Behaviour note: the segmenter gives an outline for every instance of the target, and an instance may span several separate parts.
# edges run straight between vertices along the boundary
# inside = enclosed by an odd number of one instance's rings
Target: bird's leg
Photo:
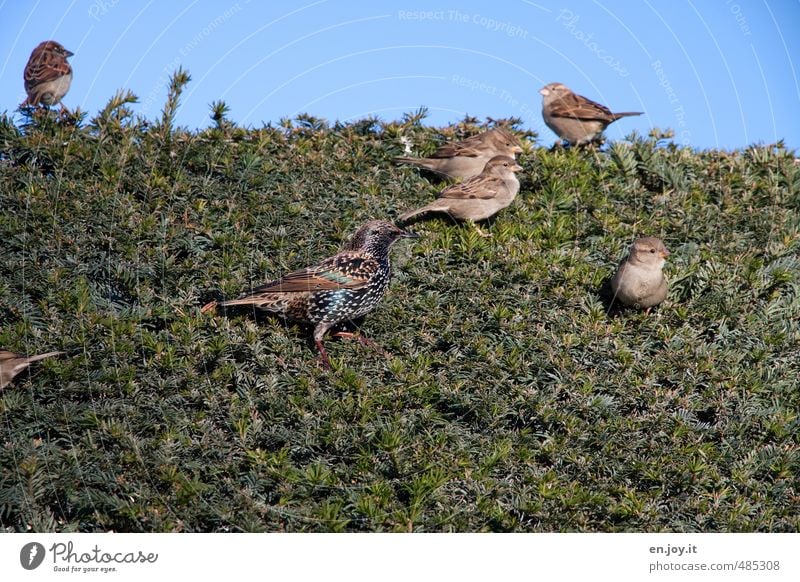
[[[319,351],[320,357],[320,363],[323,368],[327,370],[331,370],[331,366],[329,358],[327,353],[321,340],[315,340],[315,345]]]
[[[360,333],[356,333],[343,331],[339,331],[332,334],[332,336],[348,339],[355,339],[362,345],[367,346],[387,357],[391,355],[376,342]]]
[[[322,341],[325,334],[334,324],[326,322],[321,322],[315,327],[313,336],[314,338],[315,345],[320,355],[320,362],[323,368],[327,370],[331,370],[331,366],[329,358]]]
[[[491,233],[487,233],[481,229],[477,223],[473,221],[469,221],[470,223],[481,237],[486,238],[490,238],[492,237]]]
[[[59,102],[60,107],[60,111],[59,116],[60,114],[61,119],[65,120],[71,118],[72,116],[71,112],[64,106],[63,102]]]

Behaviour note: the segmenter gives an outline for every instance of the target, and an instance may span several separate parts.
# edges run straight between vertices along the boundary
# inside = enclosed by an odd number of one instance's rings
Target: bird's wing
[[[45,82],[53,81],[71,72],[71,67],[66,60],[56,60],[48,53],[34,55],[26,65],[24,72],[24,80],[26,89]]]
[[[483,175],[478,175],[470,178],[462,182],[454,184],[442,190],[439,196],[440,198],[459,199],[490,199],[495,197],[503,185],[503,180],[498,177],[491,177]]]
[[[573,119],[590,120],[613,120],[613,114],[608,108],[585,97],[572,93],[570,93],[552,103],[552,107],[550,113],[553,116]]]
[[[311,292],[325,290],[350,289],[357,289],[365,285],[378,268],[378,263],[373,259],[353,252],[343,252],[322,262],[318,265],[295,271],[255,289],[250,295],[260,295],[271,293]]]
[[[482,134],[478,134],[462,141],[449,143],[442,145],[432,154],[431,158],[469,157],[479,157],[482,153],[482,148],[484,141]]]

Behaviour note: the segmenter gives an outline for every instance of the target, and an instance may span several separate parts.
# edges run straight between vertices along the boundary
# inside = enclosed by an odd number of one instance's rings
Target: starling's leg
[[[332,334],[333,336],[340,337],[347,339],[355,339],[361,344],[369,347],[380,353],[386,357],[390,357],[390,354],[376,342],[360,333],[347,332],[343,331],[339,331]]]
[[[320,354],[320,363],[323,368],[327,370],[331,369],[329,358],[323,344],[321,340],[315,340],[315,344]]]
[[[333,323],[321,322],[315,327],[314,334],[314,342],[320,354],[321,364],[323,368],[330,370],[331,368],[330,361],[327,352],[324,347],[322,340],[325,334],[333,325]]]
[[[217,307],[217,302],[215,301],[211,301],[203,306],[200,310],[203,314],[213,310]]]

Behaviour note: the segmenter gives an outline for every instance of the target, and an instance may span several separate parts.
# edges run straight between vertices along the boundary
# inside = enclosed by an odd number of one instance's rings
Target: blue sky
[[[141,100],[133,109],[151,120],[161,114],[169,73],[181,64],[192,76],[178,115],[178,124],[193,128],[209,126],[209,103],[222,98],[231,107],[230,118],[241,125],[255,127],[303,112],[333,120],[353,120],[373,115],[389,121],[425,105],[430,112],[425,124],[447,124],[469,114],[480,118],[520,116],[525,127],[537,130],[544,145],[556,140],[542,122],[539,88],[548,82],[561,81],[577,92],[620,111],[644,111],[644,116],[620,120],[606,131],[611,140],[621,138],[635,129],[645,134],[651,127],[673,128],[677,142],[700,148],[737,148],[784,139],[790,148],[800,148],[800,0],[551,1],[400,1],[365,3],[340,0],[181,2],[116,0],[23,2],[0,0],[0,111],[12,112],[24,98],[22,71],[33,47],[42,40],[54,38],[73,51],[74,82],[64,104],[96,113],[119,88],[131,89]]]

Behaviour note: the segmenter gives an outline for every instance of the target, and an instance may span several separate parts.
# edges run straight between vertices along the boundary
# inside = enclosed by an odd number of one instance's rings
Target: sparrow
[[[444,144],[436,150],[430,158],[398,157],[393,160],[398,163],[409,163],[450,178],[465,179],[480,174],[489,160],[498,155],[503,155],[514,158],[516,153],[521,153],[522,149],[518,139],[509,129],[498,127],[468,138],[462,141]]]
[[[623,117],[641,115],[641,112],[631,112],[613,113],[606,107],[573,92],[567,87],[560,83],[552,83],[543,87],[539,92],[543,97],[542,115],[547,126],[562,139],[566,141],[571,145],[581,145],[597,140],[609,124]]]
[[[653,237],[643,237],[634,241],[629,253],[620,263],[618,268],[611,281],[611,288],[614,299],[619,301],[624,305],[645,309],[649,309],[665,300],[667,293],[667,283],[662,270],[666,259],[670,254],[661,240]]]
[[[49,40],[39,44],[32,52],[24,70],[24,82],[27,98],[20,106],[51,106],[57,103],[61,104],[62,112],[65,108],[61,100],[69,90],[72,79],[72,68],[67,59],[74,54],[55,41]]]
[[[514,173],[522,169],[511,156],[499,155],[490,159],[480,174],[447,187],[440,192],[437,199],[424,207],[404,213],[399,217],[398,222],[402,224],[419,215],[436,212],[444,213],[456,220],[467,221],[474,224],[481,236],[490,236],[482,232],[475,222],[485,220],[510,205],[518,193],[521,184]]]
[[[7,350],[0,350],[0,389],[4,388],[12,381],[14,377],[25,369],[33,362],[46,358],[62,354],[65,352],[57,351],[27,357]]]
[[[373,310],[383,297],[389,285],[391,274],[389,255],[391,246],[401,238],[417,238],[416,234],[403,230],[386,221],[374,220],[361,226],[339,253],[315,265],[293,272],[259,287],[237,299],[220,302],[212,302],[204,306],[201,311],[206,312],[217,307],[250,306],[282,316],[287,320],[314,325],[313,338],[324,368],[330,368],[329,358],[323,344],[323,336],[333,327],[341,323],[358,319]],[[375,345],[363,336],[339,331],[333,335],[350,338],[357,337],[362,343]]]

